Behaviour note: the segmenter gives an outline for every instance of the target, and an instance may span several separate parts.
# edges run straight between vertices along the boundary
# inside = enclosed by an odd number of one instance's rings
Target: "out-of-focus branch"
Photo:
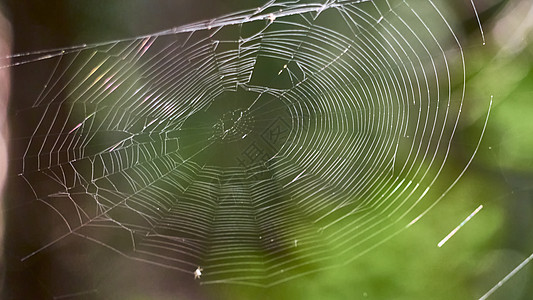
[[[494,26],[493,34],[496,41],[502,50],[511,53],[519,53],[528,44],[528,38],[533,30],[533,3],[529,0],[523,0],[510,3],[501,14],[501,16],[497,21]]]
[[[2,212],[3,202],[3,188],[5,183],[8,166],[8,133],[7,110],[9,98],[10,80],[9,68],[2,68],[0,71],[0,270],[2,270],[4,262],[3,262],[4,228],[4,217]],[[11,30],[9,21],[4,16],[0,9],[0,57],[7,57],[11,51]],[[2,288],[3,278],[3,273],[0,276],[0,289]]]

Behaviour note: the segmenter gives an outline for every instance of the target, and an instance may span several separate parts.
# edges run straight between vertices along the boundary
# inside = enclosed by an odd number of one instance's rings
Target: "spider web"
[[[342,262],[346,264],[415,222],[439,201],[453,180],[439,177],[447,160],[464,98],[464,86],[452,87],[453,82],[465,83],[463,50],[452,27],[432,1],[387,1],[329,1],[325,3],[269,2],[262,7],[135,38],[20,55],[11,57],[12,70],[27,67],[46,71],[46,80],[32,106],[18,111],[16,116],[32,124],[13,141],[23,154],[13,164],[20,179],[27,183],[38,203],[57,216],[39,245],[20,259],[29,260],[69,237],[84,238],[130,258],[192,274],[199,265],[203,269],[201,283],[235,283],[269,286]]]

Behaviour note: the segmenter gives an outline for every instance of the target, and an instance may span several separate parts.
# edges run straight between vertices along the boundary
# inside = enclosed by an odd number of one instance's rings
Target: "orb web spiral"
[[[41,67],[49,74],[32,106],[17,112],[32,124],[14,140],[23,153],[16,164],[18,176],[32,190],[34,201],[55,216],[55,223],[38,246],[21,259],[31,259],[66,238],[79,237],[133,259],[190,273],[202,266],[202,283],[228,282],[266,286],[350,261],[394,235],[398,228],[410,225],[435,204],[436,197],[428,195],[445,165],[465,93],[452,94],[452,82],[464,82],[464,62],[461,45],[452,27],[433,1],[328,1],[324,3],[270,2],[261,7],[134,38],[11,57],[14,70]]]

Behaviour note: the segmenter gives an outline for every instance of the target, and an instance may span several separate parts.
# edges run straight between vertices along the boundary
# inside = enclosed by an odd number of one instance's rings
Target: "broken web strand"
[[[68,229],[66,233],[23,258],[28,259],[71,234],[93,241],[131,258],[187,272],[203,267],[202,283],[226,282],[267,286],[323,269],[334,250],[352,259],[391,237],[390,227],[418,208],[444,167],[460,112],[453,111],[451,135],[447,126],[451,96],[451,74],[445,49],[427,21],[409,1],[340,1],[321,4],[269,3],[261,8],[131,39],[24,55],[13,66],[57,58],[57,64],[34,106],[45,111],[26,148],[21,176],[28,183],[38,199],[56,211]],[[210,109],[224,92],[236,92],[241,89],[252,93],[254,101],[247,107],[256,122],[278,120],[273,113],[288,111],[290,123],[282,119],[273,126],[290,128],[287,139],[263,160],[243,166],[222,167],[210,165],[210,159],[194,161],[217,143],[179,145],[180,130],[203,130],[211,126],[185,125],[194,115]],[[127,246],[103,242],[90,234],[100,228],[123,230],[129,236]],[[33,171],[62,186],[61,191],[42,196],[31,179]],[[457,43],[464,72],[462,49],[453,31],[433,2],[427,1]],[[329,28],[321,20],[329,13],[342,18],[343,23]],[[260,21],[259,30],[248,38],[242,36],[243,26]],[[74,209],[74,215],[57,207],[57,199],[68,200]],[[269,74],[261,59],[271,59],[280,67]],[[116,132],[127,135],[109,144],[104,136]],[[265,67],[268,79],[257,82],[253,76]],[[79,196],[90,196],[95,206],[85,208]],[[60,120],[58,107],[69,107],[67,120]],[[239,133],[243,120],[238,118],[229,128]],[[225,39],[225,30],[238,31],[238,37]],[[74,112],[81,103],[82,118],[78,123]],[[220,50],[225,42],[236,45],[236,49]],[[192,154],[179,152],[184,145],[192,148]],[[127,211],[130,216],[114,215],[114,211]],[[402,138],[410,138],[413,142],[405,147]],[[90,147],[104,148],[91,154]],[[404,155],[397,154],[403,146],[407,149]],[[276,101],[284,105],[267,107]],[[33,155],[38,162],[30,164]],[[176,83],[173,78],[185,79]]]
[[[479,300],[484,300],[489,299],[490,296],[495,292],[510,279],[515,275],[523,268],[532,260],[533,260],[533,253],[528,257],[516,267],[508,274],[494,286],[481,297],[480,296]]]

